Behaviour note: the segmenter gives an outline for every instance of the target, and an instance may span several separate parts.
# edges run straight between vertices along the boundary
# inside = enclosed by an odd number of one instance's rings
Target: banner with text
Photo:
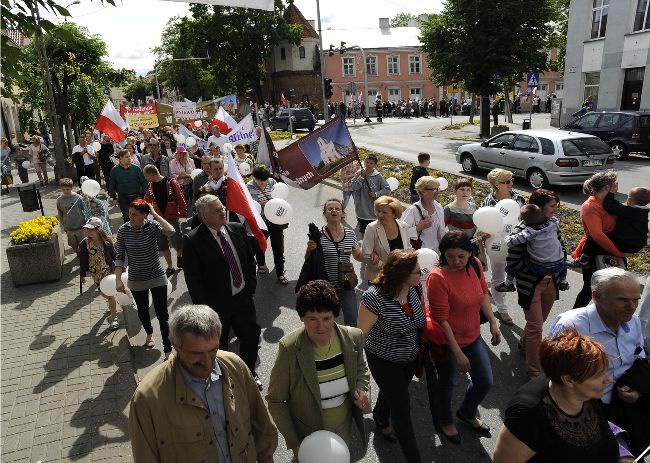
[[[236,95],[232,94],[232,95],[223,96],[212,100],[216,108],[222,107],[231,114],[234,114],[234,111],[238,108],[237,99]]]
[[[158,127],[159,124],[156,103],[135,107],[128,107],[124,108],[124,115],[127,123],[131,128],[136,130],[141,127],[148,129]]]
[[[252,115],[249,114],[241,120],[227,135],[230,143],[234,146],[237,144],[247,144],[252,142],[256,140],[257,138],[255,131],[255,125],[252,119]]]
[[[352,139],[344,120],[337,117],[311,133],[272,155],[276,156],[280,174],[292,180],[302,189],[309,189],[335,173],[345,165],[358,159],[357,149]]]
[[[174,116],[175,120],[193,120],[197,119],[196,115],[197,113],[196,102],[186,101],[180,102],[174,102],[173,106]]]

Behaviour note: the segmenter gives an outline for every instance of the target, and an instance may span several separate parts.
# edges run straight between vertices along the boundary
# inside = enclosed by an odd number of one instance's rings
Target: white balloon
[[[344,440],[338,435],[332,432],[323,430],[318,430],[306,437],[302,442],[299,449],[298,458],[298,463],[320,463],[324,462],[333,463],[350,463],[350,452]]]
[[[124,282],[125,286],[127,281],[128,281],[128,270],[127,272],[123,272],[121,276],[121,280]]]
[[[193,137],[188,137],[186,140],[186,144],[189,146],[194,146],[197,142],[195,138]]]
[[[508,252],[508,248],[505,242],[503,234],[496,234],[491,236],[487,239],[485,243],[486,253],[492,262],[501,263],[505,263],[507,256]]]
[[[293,213],[293,208],[286,200],[278,198],[274,198],[269,200],[264,207],[264,214],[271,223],[278,225],[284,225],[288,223],[292,217]]]
[[[515,200],[511,199],[504,199],[497,202],[494,207],[502,215],[504,219],[504,223],[514,223],[519,220],[520,212],[520,206]]]
[[[276,183],[272,191],[271,192],[271,197],[274,198],[285,199],[288,197],[289,193],[289,188],[285,183],[281,183],[280,182]]]
[[[129,290],[128,289],[125,293],[121,292],[117,292],[115,296],[116,300],[120,305],[125,306],[131,305],[133,304],[133,300],[131,294]]]
[[[420,267],[421,273],[424,276],[428,275],[432,269],[436,266],[439,260],[439,255],[434,250],[427,248],[421,248],[416,251],[417,255],[418,263]]]
[[[186,139],[187,138],[183,135],[179,134],[178,136],[177,134],[176,141],[180,144],[181,144],[185,143]]]
[[[399,185],[399,181],[394,177],[390,177],[386,179],[386,181],[391,191],[394,191],[398,189]]]
[[[478,228],[480,230],[489,234],[497,234],[501,232],[503,228],[503,216],[493,207],[481,207],[474,212],[473,217],[473,222]]]
[[[222,154],[227,155],[228,153],[232,153],[233,149],[233,147],[231,143],[225,142],[221,150]]]
[[[260,203],[256,201],[253,201],[253,206],[257,211],[257,212],[261,214],[262,212],[262,207]]]
[[[95,197],[99,194],[101,189],[100,184],[95,180],[89,179],[84,181],[81,187],[82,192],[86,195],[91,197]]]
[[[440,177],[436,179],[438,181],[439,185],[439,191],[443,191],[447,189],[449,185],[449,184],[446,178],[442,177]]]
[[[22,163],[22,167],[25,169],[29,169],[31,165],[30,161],[27,161],[27,160]]]
[[[193,169],[190,174],[191,178],[193,179],[203,171],[202,169]]]
[[[96,151],[100,150],[101,148],[101,144],[97,141],[96,141],[92,143],[92,148]]]
[[[251,168],[249,163],[245,162],[241,162],[238,167],[241,174],[241,175],[245,176],[250,175],[251,171]]]
[[[117,292],[116,285],[116,278],[114,274],[109,274],[100,281],[100,288],[101,292],[107,296],[115,296]]]
[[[167,280],[167,296],[169,297],[171,294],[173,290],[173,288],[172,284],[170,280]]]
[[[143,153],[144,151],[146,146],[145,142],[141,142],[139,146],[140,146],[140,149]]]

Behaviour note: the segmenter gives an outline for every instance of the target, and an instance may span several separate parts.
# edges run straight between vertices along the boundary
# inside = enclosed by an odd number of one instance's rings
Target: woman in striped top
[[[418,331],[426,322],[421,302],[420,271],[415,250],[391,250],[386,262],[373,282],[372,286],[363,294],[359,310],[358,327],[362,329],[366,338],[366,354],[370,370],[379,388],[379,392],[373,412],[373,417],[384,438],[393,442],[397,440],[408,463],[419,463],[421,460],[410,416],[410,398],[408,387],[414,373],[419,349],[419,340]],[[392,435],[389,419],[391,419],[397,439]]]
[[[270,238],[274,261],[276,275],[280,283],[284,285],[288,284],[288,280],[285,276],[284,261],[284,230],[285,226],[274,224],[267,220],[264,214],[264,207],[271,198],[271,193],[277,181],[272,178],[268,169],[261,164],[253,169],[253,179],[246,184],[253,200],[257,201],[262,206],[262,216],[265,220]],[[268,270],[265,264],[265,257],[263,252],[258,248],[256,250],[256,257],[258,268],[258,274],[267,273]]]
[[[363,410],[369,407],[369,372],[363,353],[363,333],[357,328],[338,325],[335,320],[339,313],[340,306],[335,287],[323,280],[315,280],[303,285],[297,296],[296,309],[304,326],[282,338],[279,343],[278,353],[272,369],[267,397],[268,408],[280,433],[284,436],[288,448],[292,450],[296,458],[301,441],[312,432],[323,429],[338,433],[350,446],[351,440],[351,425],[354,418],[365,446],[365,431],[363,421]]]
[[[506,199],[513,199],[521,206],[525,205],[525,200],[520,194],[513,190],[513,174],[509,171],[497,168],[488,173],[487,178],[493,191],[481,202],[481,207],[494,207],[499,200]],[[508,325],[513,324],[505,298],[505,293],[499,292],[494,288],[505,281],[505,262],[495,262],[490,258],[490,266],[491,278],[490,285],[492,298],[497,308],[497,317],[504,323]]]
[[[129,204],[129,220],[119,228],[117,236],[115,265],[116,287],[119,292],[125,292],[125,287],[122,279],[123,269],[128,258],[129,267],[127,284],[133,295],[137,308],[139,318],[147,335],[145,345],[148,349],[154,347],[153,330],[150,318],[148,293],[151,291],[154,307],[159,324],[163,345],[164,357],[165,361],[171,352],[172,348],[169,338],[167,299],[167,279],[158,254],[158,235],[162,233],[168,236],[174,235],[174,227],[158,214],[151,205],[142,199],[137,199]],[[149,213],[153,216],[154,220],[147,219]]]
[[[339,264],[351,264],[351,254],[356,260],[361,261],[361,250],[358,244],[355,232],[341,223],[345,215],[341,199],[328,199],[323,207],[323,214],[327,222],[326,226],[321,229],[320,245],[324,261],[324,265],[329,282],[335,287],[341,304],[345,324],[349,326],[356,326],[358,310],[355,288],[346,288],[339,286]],[[318,243],[309,239],[307,253],[316,252]]]
[[[483,232],[479,232],[473,221],[473,215],[477,208],[473,196],[473,178],[461,178],[456,181],[454,185],[455,200],[451,203],[444,207],[444,220],[448,231],[462,231],[471,239],[476,236],[478,240],[484,236]],[[473,246],[475,256],[479,258],[484,268],[487,266],[487,259],[482,241],[474,241]]]

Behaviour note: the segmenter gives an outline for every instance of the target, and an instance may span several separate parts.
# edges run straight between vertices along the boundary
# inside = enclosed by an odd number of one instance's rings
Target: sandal
[[[513,325],[513,321],[509,314],[507,313],[502,313],[497,311],[496,313],[495,311],[495,317],[501,321],[503,323],[507,325]]]
[[[257,272],[259,274],[264,274],[268,273],[268,267],[267,269],[266,265],[261,265],[263,266],[259,266]]]
[[[287,285],[289,282],[289,280],[283,275],[278,277],[278,281],[283,285]]]

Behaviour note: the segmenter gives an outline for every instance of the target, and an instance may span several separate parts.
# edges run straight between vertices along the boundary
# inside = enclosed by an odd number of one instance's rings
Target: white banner
[[[185,120],[196,119],[196,103],[189,101],[184,101],[182,102],[174,102],[173,105],[174,117],[178,120]]]
[[[240,122],[227,136],[230,143],[234,146],[239,143],[244,144],[250,143],[256,140],[255,126],[252,119],[252,115],[248,114],[247,116],[243,118]]]
[[[167,0],[169,1],[173,1],[189,3],[197,3],[211,5],[216,5],[257,9],[269,11],[274,11],[274,0]]]

